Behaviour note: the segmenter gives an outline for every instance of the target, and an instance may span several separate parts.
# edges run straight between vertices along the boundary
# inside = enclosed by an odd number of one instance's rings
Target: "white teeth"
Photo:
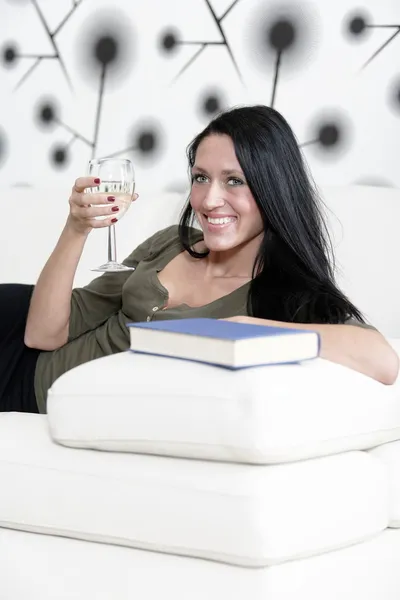
[[[234,217],[216,218],[212,218],[208,217],[208,222],[211,224],[213,224],[220,225],[236,221]]]

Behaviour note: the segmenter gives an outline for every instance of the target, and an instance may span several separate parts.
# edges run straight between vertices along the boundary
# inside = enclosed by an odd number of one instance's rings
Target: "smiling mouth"
[[[238,219],[235,217],[220,217],[216,218],[208,217],[204,215],[205,218],[210,225],[219,226],[228,225],[233,223]]]

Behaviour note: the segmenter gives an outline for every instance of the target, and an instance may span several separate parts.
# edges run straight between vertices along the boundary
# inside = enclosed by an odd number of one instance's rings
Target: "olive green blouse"
[[[46,412],[47,391],[55,380],[67,371],[90,360],[127,350],[130,344],[129,331],[125,323],[170,319],[207,317],[208,318],[225,318],[240,315],[247,315],[247,299],[249,282],[233,292],[206,305],[199,307],[190,307],[184,304],[163,310],[168,301],[168,291],[161,285],[157,274],[176,256],[183,250],[178,237],[178,227],[175,225],[158,232],[140,245],[124,260],[124,264],[135,268],[135,270],[116,273],[105,273],[95,279],[86,287],[73,289],[72,295],[68,342],[57,350],[40,353],[35,372],[35,393],[39,412]],[[193,237],[194,242],[202,240],[202,234],[199,230]],[[358,321],[348,320],[349,324],[362,325]]]

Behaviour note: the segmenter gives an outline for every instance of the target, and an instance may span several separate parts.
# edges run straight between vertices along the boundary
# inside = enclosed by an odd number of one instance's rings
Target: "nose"
[[[203,200],[203,208],[205,212],[210,212],[214,209],[224,206],[226,202],[224,196],[224,190],[216,180],[208,188]]]

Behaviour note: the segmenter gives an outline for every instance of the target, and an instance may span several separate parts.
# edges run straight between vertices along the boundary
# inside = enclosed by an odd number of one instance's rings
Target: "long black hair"
[[[217,116],[188,146],[187,153],[190,168],[194,166],[198,145],[209,135],[227,135],[232,139],[237,158],[262,217],[264,225],[264,234],[254,266],[248,297],[248,314],[256,317],[288,322],[309,323],[343,323],[351,316],[361,322],[365,322],[361,313],[340,290],[335,283],[334,272],[335,268],[332,244],[322,211],[322,201],[310,176],[295,136],[289,125],[279,112],[267,106],[258,105],[231,109]],[[195,217],[189,198],[180,218],[179,229],[180,241],[185,250],[198,259],[204,258],[209,252],[199,253],[193,249],[193,225]]]

